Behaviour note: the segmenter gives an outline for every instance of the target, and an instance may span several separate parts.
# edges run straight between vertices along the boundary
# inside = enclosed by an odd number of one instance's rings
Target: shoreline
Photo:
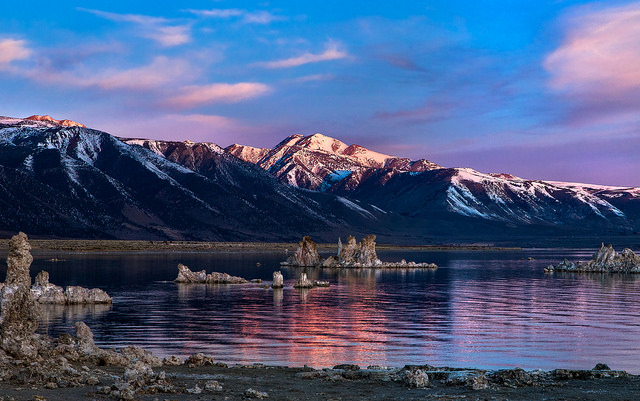
[[[112,365],[102,366],[86,360],[71,363],[68,374],[57,377],[56,381],[23,381],[19,375],[0,381],[0,399],[5,400],[131,400],[248,400],[257,399],[280,400],[383,400],[408,399],[451,400],[456,399],[479,400],[493,399],[530,400],[576,399],[585,400],[624,400],[640,398],[640,376],[614,370],[599,364],[591,370],[577,370],[557,369],[551,371],[512,369],[493,370],[438,367],[427,365],[408,365],[401,368],[387,368],[376,366],[361,367],[347,364],[321,369],[302,367],[275,366],[260,364],[228,366],[202,354],[196,354],[185,361],[174,361],[152,366],[137,362],[132,365]],[[78,380],[78,373],[87,378]]]
[[[193,241],[154,241],[132,240],[86,240],[54,239],[29,239],[33,250],[46,251],[71,251],[94,252],[125,252],[148,251],[243,251],[247,252],[266,251],[295,251],[298,243],[266,242],[215,242]],[[400,245],[385,244],[376,244],[377,250],[394,251],[508,251],[519,251],[525,249],[520,247],[507,247],[487,245]],[[334,243],[316,243],[318,249],[322,251],[336,250],[338,246]],[[0,239],[0,251],[5,251],[9,249],[9,239]]]

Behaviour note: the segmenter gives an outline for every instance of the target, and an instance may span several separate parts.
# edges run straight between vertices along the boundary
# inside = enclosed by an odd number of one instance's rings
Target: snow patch
[[[345,198],[338,196],[337,195],[337,200],[339,201],[351,209],[359,213],[365,217],[372,219],[375,219],[375,216],[371,213],[365,209],[353,202]]]

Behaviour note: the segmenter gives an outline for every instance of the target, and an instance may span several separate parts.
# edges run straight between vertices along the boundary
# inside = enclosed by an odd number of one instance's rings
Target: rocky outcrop
[[[317,287],[329,287],[330,283],[327,281],[313,280],[309,280],[306,273],[301,273],[300,279],[294,284],[294,288],[301,288],[305,289]]]
[[[45,271],[41,271],[36,277],[34,285],[30,288],[32,293],[40,303],[45,304],[107,304],[112,303],[112,299],[104,290],[96,288],[90,289],[78,286],[68,286],[65,290],[60,286],[55,285],[49,282],[49,273]]]
[[[586,272],[609,273],[640,273],[640,257],[634,253],[631,249],[625,247],[619,255],[613,248],[612,245],[605,246],[603,242],[599,251],[593,254],[592,260],[585,263],[579,262],[572,262],[565,259],[555,266],[550,265],[545,268],[545,272],[563,271],[570,272]]]
[[[375,242],[376,236],[372,234],[363,238],[362,243],[357,243],[356,238],[352,236],[348,236],[346,244],[341,244],[339,239],[339,250],[335,264],[344,267],[352,265],[361,265],[373,267],[383,264],[378,258],[375,249],[376,244]]]
[[[423,263],[407,262],[403,260],[399,262],[383,262],[377,257],[376,248],[375,235],[371,234],[363,238],[362,242],[358,243],[355,237],[351,235],[347,237],[346,243],[343,243],[339,237],[338,242],[338,253],[334,256],[330,256],[324,260],[318,255],[315,243],[308,237],[304,237],[302,241],[298,243],[298,248],[293,256],[280,264],[285,266],[308,267],[306,266],[333,268],[425,268],[434,269],[438,267],[435,263]],[[315,257],[306,257],[313,254]],[[297,255],[305,255],[304,258]]]
[[[318,255],[317,246],[310,236],[304,236],[299,243],[294,255],[288,258],[286,262],[283,262],[284,265],[295,266],[302,266],[306,267],[311,266],[319,266],[322,262],[322,258]]]
[[[35,297],[30,291],[31,281],[29,269],[34,257],[29,253],[31,248],[26,234],[21,232],[12,237],[9,244],[10,248],[7,260],[7,274],[4,286],[0,292],[0,337],[2,349],[11,355],[18,357],[34,357],[37,353],[37,347],[34,336],[41,314],[41,309]]]
[[[196,272],[191,271],[188,267],[182,264],[178,264],[178,276],[174,281],[177,283],[190,283],[213,284],[242,284],[249,283],[249,281],[241,277],[232,276],[226,273],[213,272],[208,275],[205,270],[203,270]]]
[[[283,288],[284,285],[283,280],[283,276],[281,272],[279,271],[275,271],[277,272],[273,272],[273,279],[272,288],[276,289],[279,288]]]

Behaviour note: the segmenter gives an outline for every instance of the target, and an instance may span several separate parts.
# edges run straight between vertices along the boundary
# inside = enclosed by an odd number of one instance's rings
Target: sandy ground
[[[367,377],[369,371],[350,372],[324,377],[309,378],[314,372],[305,372],[303,368],[268,367],[261,366],[235,367],[206,366],[188,367],[183,365],[154,368],[156,372],[165,371],[167,380],[181,393],[135,394],[133,399],[140,400],[238,400],[257,399],[280,400],[578,400],[640,400],[640,377],[631,375],[615,378],[598,378],[559,380],[549,384],[518,387],[500,386],[476,391],[465,385],[447,385],[444,379],[433,373],[430,386],[425,388],[412,388],[402,381],[392,381],[373,376]],[[92,366],[88,367],[101,383],[89,386],[48,389],[41,386],[23,385],[16,381],[0,382],[0,400],[111,400],[120,398],[103,394],[101,389],[114,383],[116,377],[123,375],[124,368]],[[222,388],[212,389],[211,382],[216,381]]]

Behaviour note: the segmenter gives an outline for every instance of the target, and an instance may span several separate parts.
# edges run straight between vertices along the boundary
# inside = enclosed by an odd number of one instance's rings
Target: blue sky
[[[46,113],[57,119],[68,118],[119,136],[215,142],[224,147],[233,143],[271,147],[290,134],[318,132],[385,153],[414,158],[426,158],[447,167],[471,167],[483,172],[507,172],[531,179],[562,180],[624,186],[640,186],[640,6],[640,2],[528,1],[406,1],[400,2],[324,1],[320,2],[274,1],[264,2],[203,0],[178,2],[120,1],[3,2],[0,8],[0,115],[20,117]]]

